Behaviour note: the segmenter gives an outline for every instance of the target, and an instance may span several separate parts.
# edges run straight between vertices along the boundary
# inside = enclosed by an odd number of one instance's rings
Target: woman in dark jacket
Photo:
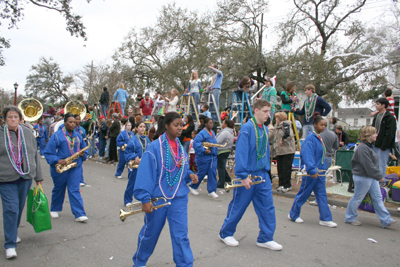
[[[192,132],[195,128],[193,119],[192,115],[187,115],[185,118],[185,124],[183,128],[182,134],[181,134],[180,138],[179,138],[184,148],[189,155],[190,142],[191,140],[191,134]]]
[[[379,182],[384,182],[384,178],[379,168],[379,163],[378,156],[374,150],[372,143],[376,141],[377,137],[377,131],[375,127],[371,126],[365,126],[360,133],[360,143],[355,152],[351,161],[354,184],[355,184],[354,195],[349,202],[345,216],[345,222],[359,227],[362,224],[356,218],[358,215],[356,211],[367,193],[369,193],[372,199],[374,209],[384,228],[398,223],[399,221],[392,219],[383,202]]]

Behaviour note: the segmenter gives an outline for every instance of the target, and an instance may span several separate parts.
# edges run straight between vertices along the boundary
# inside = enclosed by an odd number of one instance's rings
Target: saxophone
[[[216,144],[208,142],[202,142],[202,144],[203,148],[207,150],[208,149],[211,147],[217,147],[221,148],[226,147],[230,140],[228,138],[225,143],[226,144]]]
[[[135,164],[135,160],[130,160],[128,164],[128,167],[131,169],[137,169],[139,165],[140,164]]]
[[[89,149],[90,147],[90,142],[87,142],[88,145],[86,147],[75,153],[71,156],[65,159],[65,160],[67,163],[66,165],[62,165],[58,163],[55,165],[57,173],[62,173],[72,168],[77,167],[77,162],[72,162],[75,160],[79,158],[80,156],[79,154],[83,151],[85,151]],[[90,136],[85,139],[87,140],[92,137]]]

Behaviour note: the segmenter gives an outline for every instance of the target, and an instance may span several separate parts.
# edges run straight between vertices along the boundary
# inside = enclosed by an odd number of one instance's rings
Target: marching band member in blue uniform
[[[119,156],[119,160],[116,173],[115,176],[116,178],[121,179],[122,178],[121,174],[122,174],[126,165],[125,155],[125,152],[121,149],[123,145],[127,145],[129,141],[132,137],[133,136],[133,132],[131,131],[132,127],[132,126],[131,122],[127,121],[125,125],[125,130],[121,131],[116,139]]]
[[[218,237],[228,246],[238,246],[239,242],[233,237],[236,227],[251,201],[253,201],[254,208],[258,217],[260,230],[257,240],[257,245],[266,248],[273,250],[282,250],[282,246],[273,240],[276,224],[275,209],[273,201],[271,182],[268,172],[270,169],[270,156],[268,135],[268,131],[267,127],[263,125],[267,120],[271,111],[271,104],[266,100],[258,99],[254,105],[254,117],[242,126],[236,145],[235,161],[236,163],[235,170],[236,178],[240,178],[243,186],[234,189],[233,198],[229,205],[227,215]],[[259,184],[251,185],[252,180],[247,178],[249,174],[252,176],[260,176],[266,181]]]
[[[191,184],[189,188],[191,193],[194,195],[198,195],[199,193],[197,190],[202,180],[204,179],[205,175],[208,175],[207,184],[208,195],[214,198],[218,198],[218,195],[216,194],[217,186],[217,161],[218,152],[217,147],[212,147],[206,150],[202,145],[202,142],[207,142],[217,144],[215,134],[212,130],[214,124],[212,119],[208,117],[204,119],[205,127],[198,133],[193,142],[193,147],[195,151],[195,162],[198,170],[197,174],[199,179],[199,183],[195,184]]]
[[[40,154],[43,159],[44,157],[44,153],[46,146],[46,141],[48,141],[48,133],[46,128],[43,124],[43,120],[44,119],[40,118],[37,124],[33,126],[38,132],[38,137],[36,138],[37,142],[37,144],[40,150]]]
[[[129,163],[130,160],[134,160],[136,165],[139,165],[141,159],[147,147],[151,143],[147,136],[145,136],[146,125],[144,121],[141,121],[136,124],[136,134],[129,141],[124,154],[125,156],[125,161]],[[131,205],[133,198],[133,192],[135,184],[138,169],[132,169],[128,168],[128,182],[127,187],[125,191],[124,198],[124,205],[128,207]]]
[[[319,224],[323,226],[332,227],[337,227],[336,223],[332,222],[332,215],[328,203],[325,182],[325,176],[321,176],[318,174],[323,174],[327,168],[325,157],[325,153],[326,151],[324,143],[320,135],[325,129],[327,125],[326,121],[320,116],[318,115],[313,118],[314,131],[308,135],[303,144],[301,150],[300,157],[302,165],[302,169],[305,166],[306,171],[309,176],[303,176],[300,189],[296,196],[288,218],[297,223],[303,223],[303,220],[299,217],[300,215],[302,205],[307,201],[313,191],[314,191],[320,214],[320,219]]]
[[[144,226],[139,234],[137,250],[133,257],[134,266],[145,266],[155,247],[160,234],[167,218],[168,220],[172,242],[173,254],[173,259],[177,267],[188,267],[193,266],[193,256],[188,237],[187,207],[189,190],[186,184],[190,182],[197,183],[199,178],[190,171],[186,152],[178,139],[182,132],[183,128],[183,123],[178,113],[174,112],[170,112],[165,115],[164,125],[160,128],[166,131],[159,138],[152,142],[143,155],[139,166],[136,183],[134,189],[134,197],[142,203],[142,208],[146,213],[144,220]],[[149,199],[163,197],[169,201],[172,205],[155,210],[152,209],[153,205]],[[165,202],[159,199],[154,205],[159,205]]]
[[[77,133],[82,137],[82,139],[86,141],[86,131],[81,125],[80,127],[81,119],[81,118],[79,114],[75,114],[74,116],[75,120],[76,128],[75,128]],[[85,184],[83,174],[83,168],[81,168],[81,173],[80,186],[84,186]]]
[[[55,165],[58,163],[65,166],[67,163],[65,159],[86,147],[86,143],[79,134],[75,130],[76,127],[74,115],[67,113],[64,117],[64,126],[60,127],[58,131],[53,134],[47,146],[44,154],[48,163],[50,166],[50,171],[54,185],[52,192],[52,198],[50,210],[50,214],[52,218],[58,218],[59,216],[58,212],[62,211],[66,188],[67,186],[71,210],[75,217],[75,221],[83,222],[88,220],[84,209],[83,202],[80,192],[79,183],[81,176],[82,161],[85,161],[88,153],[87,151],[80,151],[80,157],[73,162],[77,162],[77,167],[72,168],[62,173],[57,173]]]

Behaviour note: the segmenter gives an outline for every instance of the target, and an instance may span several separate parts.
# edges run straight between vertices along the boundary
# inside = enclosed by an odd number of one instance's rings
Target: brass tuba
[[[84,119],[86,115],[86,107],[81,101],[75,100],[71,100],[73,101],[70,101],[65,105],[64,110],[65,114],[68,113],[70,113],[74,115],[80,115],[81,120],[85,120]]]
[[[225,143],[226,144],[216,144],[208,142],[202,142],[202,144],[203,148],[207,150],[208,149],[211,147],[217,147],[221,148],[226,147],[230,140],[228,138]]]
[[[22,113],[25,121],[29,122],[33,122],[36,121],[42,116],[43,112],[43,107],[41,103],[37,100],[33,98],[29,98],[22,100],[18,105],[18,107]],[[29,123],[23,124],[30,129],[36,138],[38,135],[38,131],[34,128]]]

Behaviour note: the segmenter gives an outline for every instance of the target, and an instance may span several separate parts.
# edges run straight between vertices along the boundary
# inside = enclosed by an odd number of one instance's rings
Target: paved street
[[[204,185],[201,185],[200,196],[189,196],[189,236],[195,260],[194,266],[330,266],[400,266],[399,250],[400,246],[400,224],[390,229],[383,229],[376,215],[360,212],[359,220],[364,224],[360,227],[344,224],[344,208],[332,209],[334,221],[338,223],[338,228],[334,229],[318,226],[318,207],[305,204],[300,215],[305,221],[302,225],[291,222],[287,218],[293,199],[275,196],[274,200],[276,209],[277,227],[274,240],[283,245],[283,251],[277,252],[257,247],[256,240],[258,233],[258,219],[251,205],[239,224],[235,236],[240,243],[239,247],[228,247],[219,240],[217,235],[223,222],[232,193],[220,195],[218,200],[209,199]],[[123,174],[123,179],[114,179],[115,167],[87,161],[84,165],[85,182],[91,186],[81,188],[88,219],[88,223],[78,223],[74,221],[67,198],[59,219],[52,220],[53,230],[35,234],[32,226],[28,224],[24,213],[19,233],[22,241],[17,247],[18,259],[6,261],[4,254],[0,257],[0,266],[133,266],[132,257],[136,249],[138,234],[143,224],[143,214],[128,217],[127,221],[122,223],[118,216],[119,209],[123,208],[123,195],[127,181],[127,170]],[[155,267],[164,266],[174,266],[168,224],[166,225],[155,250],[147,265]],[[52,185],[47,163],[42,159],[42,166],[45,176],[43,187],[50,202]],[[376,239],[377,243],[369,242],[368,238]]]

